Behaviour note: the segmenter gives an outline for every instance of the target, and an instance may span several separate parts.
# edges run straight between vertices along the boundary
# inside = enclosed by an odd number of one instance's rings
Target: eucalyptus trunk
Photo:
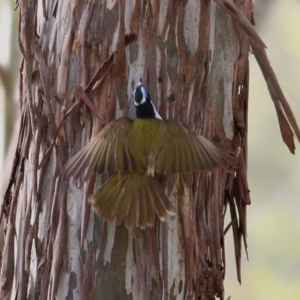
[[[23,58],[20,74],[20,99],[21,121],[20,132],[11,179],[5,195],[1,213],[5,226],[5,241],[1,273],[1,299],[205,299],[224,298],[225,257],[224,240],[226,207],[230,207],[238,274],[240,281],[241,242],[246,233],[246,205],[250,203],[247,181],[246,166],[249,38],[241,27],[233,22],[232,17],[213,1],[201,0],[179,1],[174,0],[90,1],[73,0],[59,1],[19,0],[20,21],[19,38]],[[214,171],[170,176],[165,182],[166,192],[177,211],[176,217],[169,216],[165,223],[157,221],[154,227],[143,230],[105,222],[91,211],[87,198],[107,179],[107,175],[95,176],[85,182],[77,182],[63,178],[61,174],[64,164],[110,121],[122,116],[134,117],[132,94],[140,76],[162,118],[176,118],[238,157],[238,171],[219,169]],[[251,0],[242,0],[234,4],[249,19],[252,13]]]

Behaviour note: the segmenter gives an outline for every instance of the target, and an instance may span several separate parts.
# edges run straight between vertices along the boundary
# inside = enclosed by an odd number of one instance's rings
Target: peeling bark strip
[[[251,46],[265,77],[276,108],[284,141],[292,153],[295,147],[291,132],[300,137],[298,126],[267,60],[264,44],[251,25],[252,15],[252,4],[250,0],[237,1],[217,0],[213,2],[204,0],[88,1],[50,1],[19,0],[20,15],[19,40],[23,58],[20,83],[20,103],[22,118],[14,168],[1,209],[1,217],[5,223],[6,236],[0,278],[0,299],[7,299],[206,299],[224,298],[225,255],[224,236],[227,231],[233,229],[238,280],[241,281],[241,266],[242,244],[246,249],[246,210],[250,200],[247,178],[247,127],[249,80],[249,51]],[[86,200],[110,175],[94,176],[87,182],[65,182],[60,175],[64,163],[90,140],[103,127],[103,118],[107,122],[124,115],[133,116],[131,94],[141,76],[161,116],[168,118],[177,118],[203,135],[224,146],[229,152],[238,154],[238,169],[231,174],[219,169],[213,172],[169,176],[161,181],[178,214],[163,223],[157,221],[155,227],[144,231],[104,222],[93,214]],[[230,211],[231,224],[224,224],[225,215]]]
[[[293,113],[283,93],[268,59],[267,55],[265,50],[266,46],[261,39],[250,22],[236,5],[226,0],[215,0],[224,10],[230,14],[233,18],[241,27],[250,38],[250,43],[254,54],[263,74],[272,99],[274,103],[283,140],[293,155],[294,153],[295,149],[294,138],[294,134],[300,142],[300,131]],[[251,18],[250,14],[247,18]]]

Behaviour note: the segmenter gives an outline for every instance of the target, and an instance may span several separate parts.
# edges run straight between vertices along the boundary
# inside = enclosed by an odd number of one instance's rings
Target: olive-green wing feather
[[[133,121],[128,118],[122,118],[112,122],[103,128],[98,135],[93,138],[86,146],[68,161],[63,172],[65,175],[72,175],[76,179],[82,176],[86,179],[95,171],[99,173],[117,171],[144,172],[147,165],[147,160],[145,150],[136,140],[132,135],[132,127]]]
[[[161,128],[159,132],[164,132],[164,138],[157,142],[158,147],[155,163],[155,172],[164,174],[169,173],[175,173],[202,170],[210,170],[222,163],[223,152],[212,143],[202,136],[198,135],[195,131],[186,127],[176,120],[170,120],[160,123]]]
[[[118,224],[125,220],[126,227],[136,226],[142,228],[154,226],[155,220],[155,213],[161,221],[166,221],[167,214],[174,215],[175,213],[175,209],[154,177],[139,173],[117,173],[109,180],[93,195],[91,197],[90,201],[96,213],[108,221],[116,220]]]

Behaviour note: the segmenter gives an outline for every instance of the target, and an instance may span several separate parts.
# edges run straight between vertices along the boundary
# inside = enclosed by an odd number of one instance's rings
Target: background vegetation
[[[275,110],[260,70],[252,55],[250,65],[250,100],[249,115],[248,176],[252,202],[248,209],[248,241],[249,263],[244,254],[242,272],[242,285],[240,286],[236,280],[235,273],[235,266],[230,233],[226,239],[227,249],[227,273],[225,283],[227,295],[233,297],[230,299],[259,300],[273,300],[281,299],[294,300],[299,299],[300,291],[300,245],[299,241],[300,233],[300,223],[299,219],[300,207],[300,147],[296,142],[296,156],[291,155],[281,140]],[[256,26],[259,33],[268,48],[267,53],[280,84],[299,124],[300,120],[300,40],[299,36],[300,24],[299,12],[300,8],[300,1],[294,0],[281,1],[277,0],[267,1],[254,1],[254,7]],[[264,6],[262,2],[268,2]]]

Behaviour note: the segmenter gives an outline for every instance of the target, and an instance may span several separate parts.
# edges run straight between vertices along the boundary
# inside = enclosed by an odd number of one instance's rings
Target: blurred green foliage
[[[242,285],[237,282],[236,276],[231,233],[226,236],[227,256],[227,268],[225,286],[226,293],[233,300],[237,299],[250,300],[296,300],[300,299],[300,169],[299,142],[296,140],[296,155],[291,155],[281,138],[276,113],[263,77],[253,55],[250,61],[249,137],[248,150],[248,161],[249,169],[248,180],[251,192],[252,203],[248,210],[248,241],[249,263],[246,259],[246,255],[243,252]],[[300,8],[300,2],[296,0],[281,1],[273,0],[270,9],[265,15],[264,11],[255,13],[256,18],[257,30],[268,47],[267,54],[280,84],[300,126],[300,40],[299,36],[300,24],[299,12]],[[261,6],[258,2],[257,9]]]

